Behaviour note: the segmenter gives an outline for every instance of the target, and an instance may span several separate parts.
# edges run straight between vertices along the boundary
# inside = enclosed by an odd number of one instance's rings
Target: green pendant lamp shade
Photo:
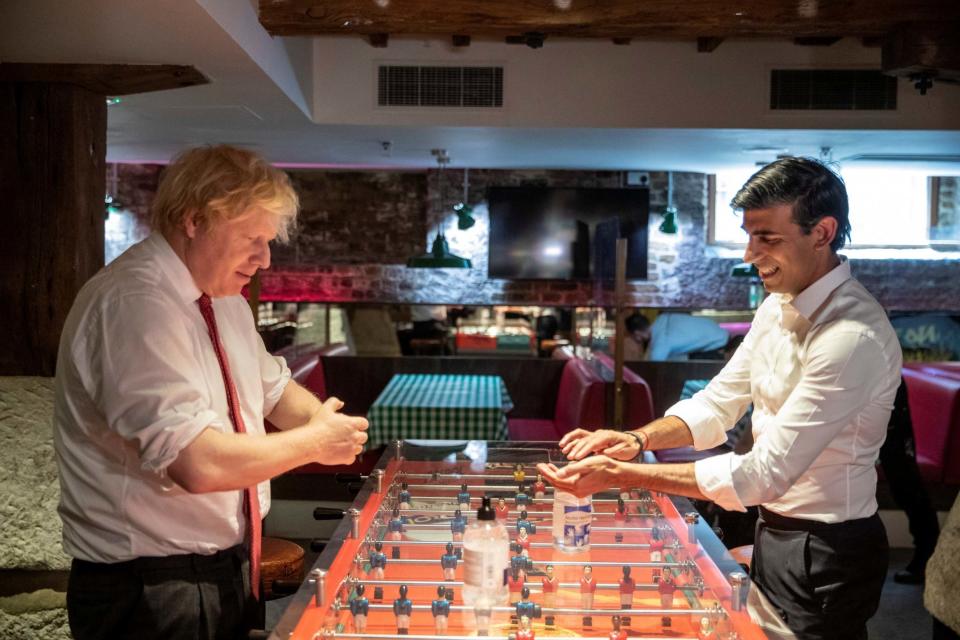
[[[676,222],[676,217],[677,211],[675,207],[670,206],[665,209],[663,216],[663,220],[659,226],[659,232],[666,234],[675,234],[679,231]]]
[[[755,277],[759,278],[759,272],[757,268],[754,264],[749,264],[744,262],[736,265],[732,268],[730,276],[735,277]]]
[[[451,253],[447,241],[440,231],[438,231],[432,245],[430,253],[410,258],[407,262],[407,268],[472,268],[472,264],[469,259],[457,256]]]
[[[458,220],[458,230],[467,230],[474,226],[475,222],[476,222],[472,215],[473,208],[464,201],[454,205],[453,208]]]

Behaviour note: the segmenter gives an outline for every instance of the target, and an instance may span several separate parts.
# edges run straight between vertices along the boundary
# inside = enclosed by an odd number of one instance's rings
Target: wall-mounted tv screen
[[[635,280],[647,278],[649,190],[645,188],[560,188],[538,187],[490,187],[487,194],[490,220],[489,277],[501,279],[576,279],[613,280],[615,276],[615,246],[617,238],[627,238],[627,278]]]

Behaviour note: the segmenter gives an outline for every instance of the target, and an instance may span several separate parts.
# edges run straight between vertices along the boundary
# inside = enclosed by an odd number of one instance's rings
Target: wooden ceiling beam
[[[0,63],[0,82],[64,84],[74,85],[105,96],[118,96],[186,87],[210,83],[208,79],[193,66],[179,65],[74,64]]]
[[[259,0],[260,23],[273,35],[329,35],[389,33],[395,36],[448,36],[467,33],[476,38],[502,38],[520,33],[537,32],[552,37],[611,39],[644,37],[694,40],[706,34],[716,37],[825,37],[834,36],[881,37],[904,20],[904,5],[896,0],[847,0],[843,2],[820,2],[813,10],[780,0],[743,0],[734,7],[724,0],[701,0],[691,3],[678,3],[674,0],[574,0],[568,7],[551,0],[485,0],[481,3],[474,0],[396,0],[389,2],[362,0]],[[939,21],[960,20],[960,3],[955,0],[911,0],[908,14],[913,21]]]

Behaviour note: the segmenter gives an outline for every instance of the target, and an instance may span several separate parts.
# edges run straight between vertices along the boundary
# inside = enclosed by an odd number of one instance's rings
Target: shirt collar
[[[840,256],[840,264],[791,299],[785,295],[782,303],[791,305],[801,317],[809,320],[816,311],[826,300],[831,293],[846,281],[852,277],[849,262],[845,257]]]
[[[178,295],[185,303],[193,304],[203,293],[197,286],[188,268],[172,248],[164,236],[158,232],[154,232],[147,240],[152,246],[160,266],[171,282]]]

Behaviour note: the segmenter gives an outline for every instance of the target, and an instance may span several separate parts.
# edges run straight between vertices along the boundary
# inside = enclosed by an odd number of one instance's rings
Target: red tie
[[[246,431],[240,410],[238,396],[220,339],[211,299],[207,294],[203,294],[197,301],[208,330],[219,363],[225,386],[230,416],[235,432],[245,435]],[[262,526],[257,486],[244,488],[244,512],[247,518],[247,534],[249,538],[250,562],[250,583],[254,598],[259,599]]]

